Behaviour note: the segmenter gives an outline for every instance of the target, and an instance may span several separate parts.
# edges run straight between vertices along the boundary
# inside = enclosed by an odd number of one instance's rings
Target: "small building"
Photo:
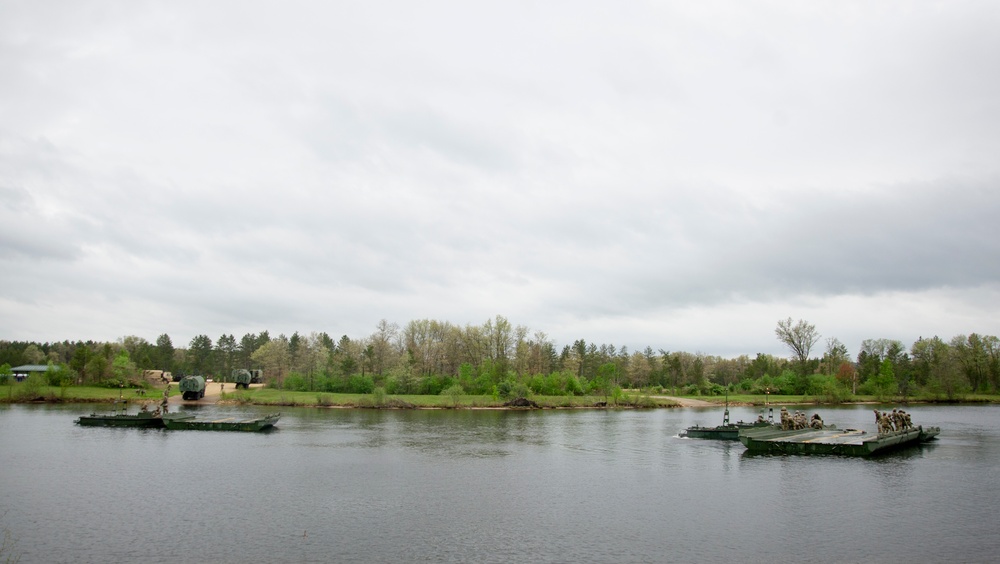
[[[12,367],[11,370],[17,383],[25,380],[30,374],[41,373],[43,374],[48,371],[48,365],[20,365],[22,366]]]

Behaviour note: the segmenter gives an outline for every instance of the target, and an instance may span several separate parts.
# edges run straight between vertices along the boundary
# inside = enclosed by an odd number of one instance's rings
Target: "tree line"
[[[401,327],[382,319],[370,335],[352,339],[345,335],[336,340],[324,332],[272,336],[266,331],[240,337],[225,333],[213,341],[208,335],[197,335],[185,346],[175,346],[166,333],[151,342],[139,336],[126,336],[113,343],[88,341],[47,343],[0,341],[0,374],[10,374],[10,367],[25,364],[50,364],[49,382],[118,385],[138,384],[143,370],[162,370],[179,374],[200,374],[224,381],[235,368],[263,368],[268,385],[282,389],[338,393],[372,393],[377,387],[389,394],[439,394],[447,388],[469,394],[520,395],[608,395],[624,389],[656,389],[678,394],[720,395],[724,393],[811,395],[840,401],[858,393],[882,397],[927,395],[952,398],[965,393],[996,393],[1000,385],[1000,339],[994,336],[958,335],[947,341],[937,337],[919,339],[908,347],[896,339],[869,339],[862,342],[857,358],[849,358],[846,346],[835,338],[828,338],[822,356],[811,354],[821,338],[814,326],[804,321],[779,320],[774,334],[792,352],[790,359],[761,353],[730,358],[647,347],[640,351],[580,339],[560,348],[543,332],[533,332],[499,315],[480,324],[460,326],[437,320],[414,320]]]

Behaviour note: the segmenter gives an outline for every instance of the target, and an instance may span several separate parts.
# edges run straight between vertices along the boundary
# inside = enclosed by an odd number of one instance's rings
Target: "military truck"
[[[179,387],[184,400],[195,400],[203,398],[205,394],[206,382],[204,376],[195,375],[190,376],[186,376],[180,380]]]
[[[262,370],[258,369],[249,370],[247,369],[234,369],[232,375],[237,389],[242,388],[247,389],[251,383],[257,383],[261,381],[262,375]]]

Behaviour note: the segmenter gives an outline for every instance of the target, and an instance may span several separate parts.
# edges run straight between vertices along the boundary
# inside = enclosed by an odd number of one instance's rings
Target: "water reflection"
[[[822,456],[748,456],[739,442],[680,439],[676,432],[693,424],[714,424],[721,410],[579,411],[410,411],[285,409],[276,433],[259,434],[84,428],[71,424],[80,408],[16,406],[0,408],[0,448],[5,466],[0,502],[27,552],[21,562],[131,561],[170,562],[327,562],[407,562],[416,560],[663,561],[732,562],[753,560],[811,562],[844,561],[989,561],[999,548],[991,513],[1000,498],[991,480],[1000,456],[1000,409],[917,406],[907,409],[923,422],[945,427],[938,443],[870,460]],[[868,426],[869,406],[821,409],[824,419],[842,426]],[[256,411],[212,406],[198,416],[225,416]],[[757,413],[751,408],[734,408],[731,416],[746,420]],[[887,522],[901,531],[931,531],[935,534],[885,534]],[[210,540],[194,545],[182,541],[193,536]]]

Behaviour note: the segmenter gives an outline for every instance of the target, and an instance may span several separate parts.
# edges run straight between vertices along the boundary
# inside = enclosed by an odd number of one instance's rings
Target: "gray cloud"
[[[864,337],[915,339],[914,331],[1000,333],[993,297],[1000,290],[996,233],[1000,103],[998,15],[988,3],[955,2],[945,8],[904,4],[813,6],[797,3],[624,6],[603,2],[531,4],[371,3],[350,6],[314,2],[151,5],[83,2],[50,6],[26,4],[0,7],[0,70],[8,77],[0,97],[0,314],[7,322],[0,338],[47,340],[169,334],[182,344],[198,333],[323,331],[362,337],[382,318],[401,323],[419,317],[478,324],[498,313],[567,344],[575,339],[721,354],[783,352],[772,336],[776,319],[805,317],[854,348]]]

